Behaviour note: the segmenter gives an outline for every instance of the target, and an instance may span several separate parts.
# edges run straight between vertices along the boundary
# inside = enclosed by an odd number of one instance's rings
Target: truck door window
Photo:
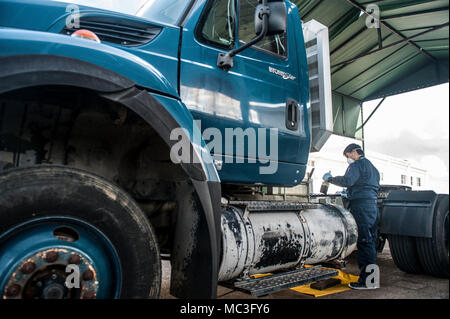
[[[235,0],[211,0],[205,9],[200,26],[200,32],[197,31],[197,34],[200,39],[209,44],[223,48],[230,49],[234,46],[235,40],[235,23],[236,19]]]
[[[239,41],[244,43],[248,42],[256,36],[255,32],[254,23],[254,18],[255,10],[258,4],[259,4],[259,0],[241,0],[239,8]],[[282,57],[286,57],[287,53],[287,38],[286,32],[281,35],[277,35],[267,36],[261,41],[254,46],[258,47]]]

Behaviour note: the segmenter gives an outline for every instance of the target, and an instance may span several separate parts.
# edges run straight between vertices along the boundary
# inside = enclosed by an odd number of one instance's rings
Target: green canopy
[[[449,34],[449,0],[424,1],[418,0],[294,0],[299,9],[301,17],[304,22],[314,19],[329,28],[331,76],[333,97],[334,134],[362,139],[362,102],[376,99],[448,82]]]

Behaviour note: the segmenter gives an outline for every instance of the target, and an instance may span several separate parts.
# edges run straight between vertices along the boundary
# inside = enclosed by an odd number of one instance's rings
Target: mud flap
[[[176,225],[174,242],[171,257],[171,278],[170,293],[179,298],[217,298],[217,288],[219,261],[219,255],[221,235],[220,222],[220,183],[193,181],[193,184],[189,183],[180,184],[177,191],[179,208]]]
[[[384,200],[380,217],[379,231],[383,234],[397,235],[428,238],[432,238],[432,233],[433,219],[436,201],[438,196],[434,191],[406,191],[396,190],[390,192],[387,198]]]

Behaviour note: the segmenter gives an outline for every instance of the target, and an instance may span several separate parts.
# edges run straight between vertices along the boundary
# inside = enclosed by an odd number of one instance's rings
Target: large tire
[[[433,222],[432,238],[416,238],[420,261],[426,273],[432,276],[447,278],[449,277],[449,249],[448,245],[449,237],[449,195],[438,195],[434,213]]]
[[[20,229],[21,225],[29,223],[28,229],[54,219],[63,224],[73,221],[99,232],[94,235],[102,237],[112,250],[100,250],[106,245],[99,247],[80,247],[81,251],[85,248],[97,255],[106,251],[114,252],[114,256],[99,255],[118,262],[110,265],[119,265],[117,269],[107,275],[115,276],[116,292],[110,296],[104,293],[105,298],[159,298],[161,282],[161,265],[159,251],[153,229],[144,214],[134,200],[116,185],[98,176],[81,170],[59,166],[39,166],[9,170],[0,174],[0,287],[3,271],[1,261],[2,243],[6,246],[7,239],[14,238],[16,229]],[[90,242],[95,246],[95,239],[89,238]],[[85,298],[100,297],[92,294]],[[88,230],[89,237],[94,231]],[[0,298],[5,292],[0,290]],[[17,238],[21,240],[26,241],[26,238]],[[107,261],[99,260],[100,264]],[[61,242],[68,245],[73,243]],[[46,241],[56,240],[50,238]]]
[[[420,262],[416,245],[416,242],[414,237],[395,235],[388,235],[389,246],[392,258],[393,258],[394,262],[399,269],[405,272],[415,274],[423,274],[424,272],[423,268]]]

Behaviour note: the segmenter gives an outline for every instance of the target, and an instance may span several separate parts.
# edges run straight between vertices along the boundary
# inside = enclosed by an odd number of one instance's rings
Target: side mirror
[[[257,36],[245,44],[237,48],[226,53],[219,53],[217,65],[221,70],[228,71],[233,67],[233,57],[237,54],[257,43],[263,39],[267,35],[273,35],[280,34],[286,31],[287,25],[287,9],[284,0],[279,0],[268,2],[270,0],[260,0],[262,3],[257,6],[255,12],[255,31]]]
[[[286,31],[287,25],[287,10],[286,5],[284,1],[277,1],[275,2],[268,2],[267,5],[270,14],[268,24],[268,28],[266,36],[282,34]],[[263,23],[262,14],[263,4],[259,4],[256,8],[254,18],[255,31],[256,35],[260,34],[263,28]]]

